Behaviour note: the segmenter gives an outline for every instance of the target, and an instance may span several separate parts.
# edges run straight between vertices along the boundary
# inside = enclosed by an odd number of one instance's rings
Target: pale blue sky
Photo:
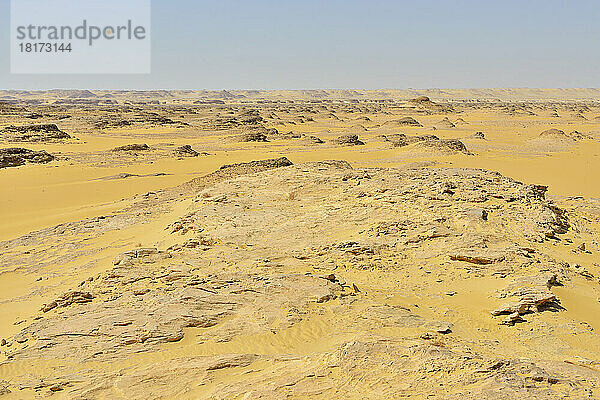
[[[456,0],[183,0],[152,0],[152,75],[10,75],[9,70],[9,0],[0,0],[0,88],[42,89],[46,88],[185,89],[382,88],[548,87],[600,87],[600,0]]]

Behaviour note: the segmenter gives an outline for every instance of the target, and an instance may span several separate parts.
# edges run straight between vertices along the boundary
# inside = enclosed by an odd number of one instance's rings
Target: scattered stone
[[[501,324],[506,325],[512,326],[516,323],[519,322],[523,322],[524,320],[520,315],[518,312],[513,312],[515,313],[510,314],[503,319],[501,323]]]

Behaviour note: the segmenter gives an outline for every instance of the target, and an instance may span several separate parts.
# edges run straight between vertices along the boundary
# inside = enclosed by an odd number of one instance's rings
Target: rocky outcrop
[[[65,307],[69,306],[73,304],[82,304],[91,302],[94,296],[89,293],[85,292],[74,291],[62,295],[62,296],[48,304],[44,305],[41,310],[45,313],[56,308]]]
[[[154,262],[161,259],[170,258],[170,254],[166,252],[159,251],[155,248],[142,248],[128,251],[120,254],[113,260],[114,265],[132,265],[138,263],[149,263]]]
[[[41,397],[57,390],[69,398],[111,397],[118,390],[125,390],[131,398],[198,396],[227,399],[243,396],[266,398],[332,396],[349,387],[368,398],[447,394],[484,399],[509,398],[555,398],[557,394],[584,398],[594,392],[598,373],[585,365],[549,361],[545,354],[564,356],[570,349],[557,330],[576,329],[547,322],[566,320],[551,287],[571,272],[557,260],[555,242],[571,229],[564,209],[545,198],[545,187],[524,184],[491,171],[458,168],[353,168],[345,161],[314,162],[295,165],[285,158],[226,165],[169,193],[173,205],[186,205],[165,215],[165,193],[149,194],[128,213],[70,224],[32,235],[1,248],[0,262],[22,264],[52,257],[52,249],[40,243],[62,246],[98,261],[83,280],[62,296],[43,293],[45,306],[40,314],[19,324],[16,333],[2,345],[10,378],[7,391],[31,390]],[[145,247],[124,251],[106,245],[105,236],[97,243],[101,256],[91,257],[89,238],[151,214],[157,211],[152,225],[165,247]],[[60,369],[32,369],[29,375],[9,372],[21,365],[44,365],[48,359],[61,360]],[[527,319],[528,329],[490,328],[490,320],[510,325]],[[544,343],[543,354],[527,352],[514,343]],[[490,294],[495,292],[504,304],[490,316]],[[24,247],[37,253],[25,255],[14,250]],[[198,388],[198,378],[212,383]],[[127,368],[114,368],[129,359]],[[111,266],[105,255],[116,256]],[[72,238],[84,235],[79,245]]]
[[[554,274],[547,274],[538,276],[518,278],[501,293],[502,297],[511,298],[515,300],[507,303],[506,303],[491,312],[493,316],[508,314],[510,317],[502,322],[506,324],[511,324],[522,321],[521,315],[533,312],[539,312],[555,303],[556,297],[549,288],[558,285],[557,276]]]
[[[0,149],[0,168],[15,167],[23,165],[27,163],[46,163],[54,160],[56,158],[45,151],[37,151],[21,148],[6,148],[4,149]]]
[[[50,142],[63,140],[72,138],[71,136],[61,130],[54,124],[44,124],[42,125],[8,126],[0,131],[0,139],[16,142]]]

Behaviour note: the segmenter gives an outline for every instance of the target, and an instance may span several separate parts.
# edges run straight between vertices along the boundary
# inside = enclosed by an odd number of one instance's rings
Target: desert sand
[[[0,91],[0,398],[114,399],[397,399],[568,399],[600,399],[600,89],[476,89],[452,90],[163,91]]]

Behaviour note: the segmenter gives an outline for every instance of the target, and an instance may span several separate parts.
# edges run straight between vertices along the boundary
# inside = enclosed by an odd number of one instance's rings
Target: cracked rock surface
[[[593,398],[599,394],[594,347],[598,342],[592,327],[570,317],[561,295],[584,279],[596,279],[591,272],[569,265],[559,244],[575,232],[588,238],[596,233],[589,219],[600,216],[598,205],[589,202],[575,213],[569,202],[547,200],[544,187],[524,184],[491,171],[458,168],[355,168],[343,161],[308,162],[295,165],[285,158],[229,166],[180,186],[138,198],[135,205],[114,214],[42,230],[1,244],[3,271],[40,275],[47,283],[42,291],[23,296],[45,298],[36,317],[19,324],[18,332],[0,347],[7,359],[0,364],[0,394],[64,398],[241,398],[264,399],[295,398],[386,398],[417,397],[497,399]],[[156,246],[124,247],[112,235],[137,229],[157,235]],[[59,263],[77,266],[78,279],[67,292],[55,293],[52,282],[70,279],[67,269],[47,276],[43,265]],[[590,342],[584,350],[573,340]]]

